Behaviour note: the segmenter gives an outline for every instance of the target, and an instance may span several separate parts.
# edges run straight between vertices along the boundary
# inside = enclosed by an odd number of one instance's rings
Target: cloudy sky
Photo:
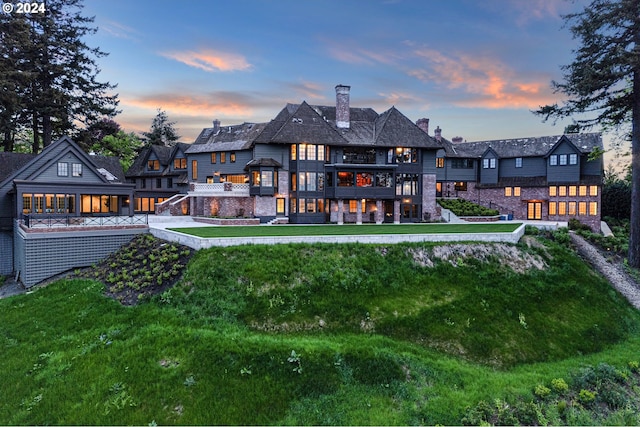
[[[167,112],[185,142],[192,142],[202,128],[211,126],[212,119],[219,119],[223,125],[269,121],[289,102],[333,105],[336,84],[351,85],[351,106],[374,108],[379,114],[393,105],[413,121],[423,117],[429,118],[431,130],[440,125],[446,138],[461,136],[468,141],[561,134],[566,123],[544,123],[530,111],[563,98],[551,91],[550,81],[561,79],[561,66],[570,63],[575,44],[560,15],[583,9],[588,1],[540,0],[111,0],[86,0],[83,15],[94,16],[98,32],[87,41],[110,55],[100,59],[100,80],[118,84],[121,113],[116,119],[127,131],[147,131],[159,107]]]

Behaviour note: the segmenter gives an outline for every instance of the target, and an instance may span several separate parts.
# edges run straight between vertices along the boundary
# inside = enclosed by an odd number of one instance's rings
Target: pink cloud
[[[121,105],[128,106],[154,111],[160,108],[171,113],[189,116],[206,116],[211,118],[229,116],[233,115],[238,116],[250,116],[252,112],[251,102],[243,98],[232,93],[220,93],[209,95],[199,95],[194,94],[186,95],[183,93],[166,93],[162,94],[147,95],[135,98],[121,98]]]
[[[208,72],[212,72],[221,71],[225,72],[234,71],[243,71],[250,70],[252,67],[244,57],[238,54],[205,49],[197,51],[180,51],[160,52],[162,56],[178,61],[192,67],[201,69]]]

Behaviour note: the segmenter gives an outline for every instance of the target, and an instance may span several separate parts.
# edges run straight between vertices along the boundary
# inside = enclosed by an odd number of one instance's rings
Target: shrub
[[[541,399],[544,399],[550,395],[551,391],[552,390],[543,385],[540,384],[535,387],[534,394]]]
[[[568,385],[564,379],[562,378],[556,378],[551,381],[552,390],[553,389],[556,393],[563,394],[561,393],[566,393],[568,390]]]
[[[580,402],[585,405],[591,405],[595,400],[597,394],[596,392],[585,389],[581,389],[578,397]]]
[[[441,199],[437,202],[443,207],[452,211],[455,215],[462,216],[494,216],[499,214],[499,211],[494,209],[490,209],[472,202],[462,199]]]

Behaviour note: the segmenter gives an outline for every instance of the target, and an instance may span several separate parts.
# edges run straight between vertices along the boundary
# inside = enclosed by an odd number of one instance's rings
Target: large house
[[[439,126],[429,135],[429,119],[420,119],[415,124],[394,107],[380,114],[369,108],[350,107],[350,86],[337,85],[335,106],[288,104],[269,122],[223,126],[216,119],[211,128],[205,128],[191,145],[176,151],[185,154],[188,186],[156,206],[156,212],[177,215],[187,213],[198,216],[245,217],[259,218],[263,222],[284,220],[293,223],[318,223],[411,222],[439,220],[442,215],[436,201],[438,197],[460,197],[497,209],[504,215],[517,219],[566,221],[573,216],[596,230],[600,229],[600,201],[603,161],[601,156],[592,156],[602,150],[601,134],[571,134],[546,137],[474,142],[462,142],[461,138],[445,139]],[[145,156],[141,164],[150,164]],[[165,163],[170,166],[174,160],[170,158]],[[153,177],[148,169],[145,176]]]
[[[134,186],[127,183],[118,159],[113,157],[91,156],[82,151],[70,138],[64,137],[48,146],[38,155],[10,153],[0,153],[0,275],[15,274],[26,286],[30,286],[46,278],[69,269],[92,264],[132,238],[136,234],[148,229],[146,222],[135,216],[131,202],[134,198]]]

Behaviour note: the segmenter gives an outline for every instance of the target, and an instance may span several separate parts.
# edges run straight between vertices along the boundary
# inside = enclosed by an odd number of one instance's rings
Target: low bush
[[[494,209],[490,209],[464,199],[439,199],[438,202],[443,208],[451,210],[456,216],[495,216],[499,214],[499,211]]]

